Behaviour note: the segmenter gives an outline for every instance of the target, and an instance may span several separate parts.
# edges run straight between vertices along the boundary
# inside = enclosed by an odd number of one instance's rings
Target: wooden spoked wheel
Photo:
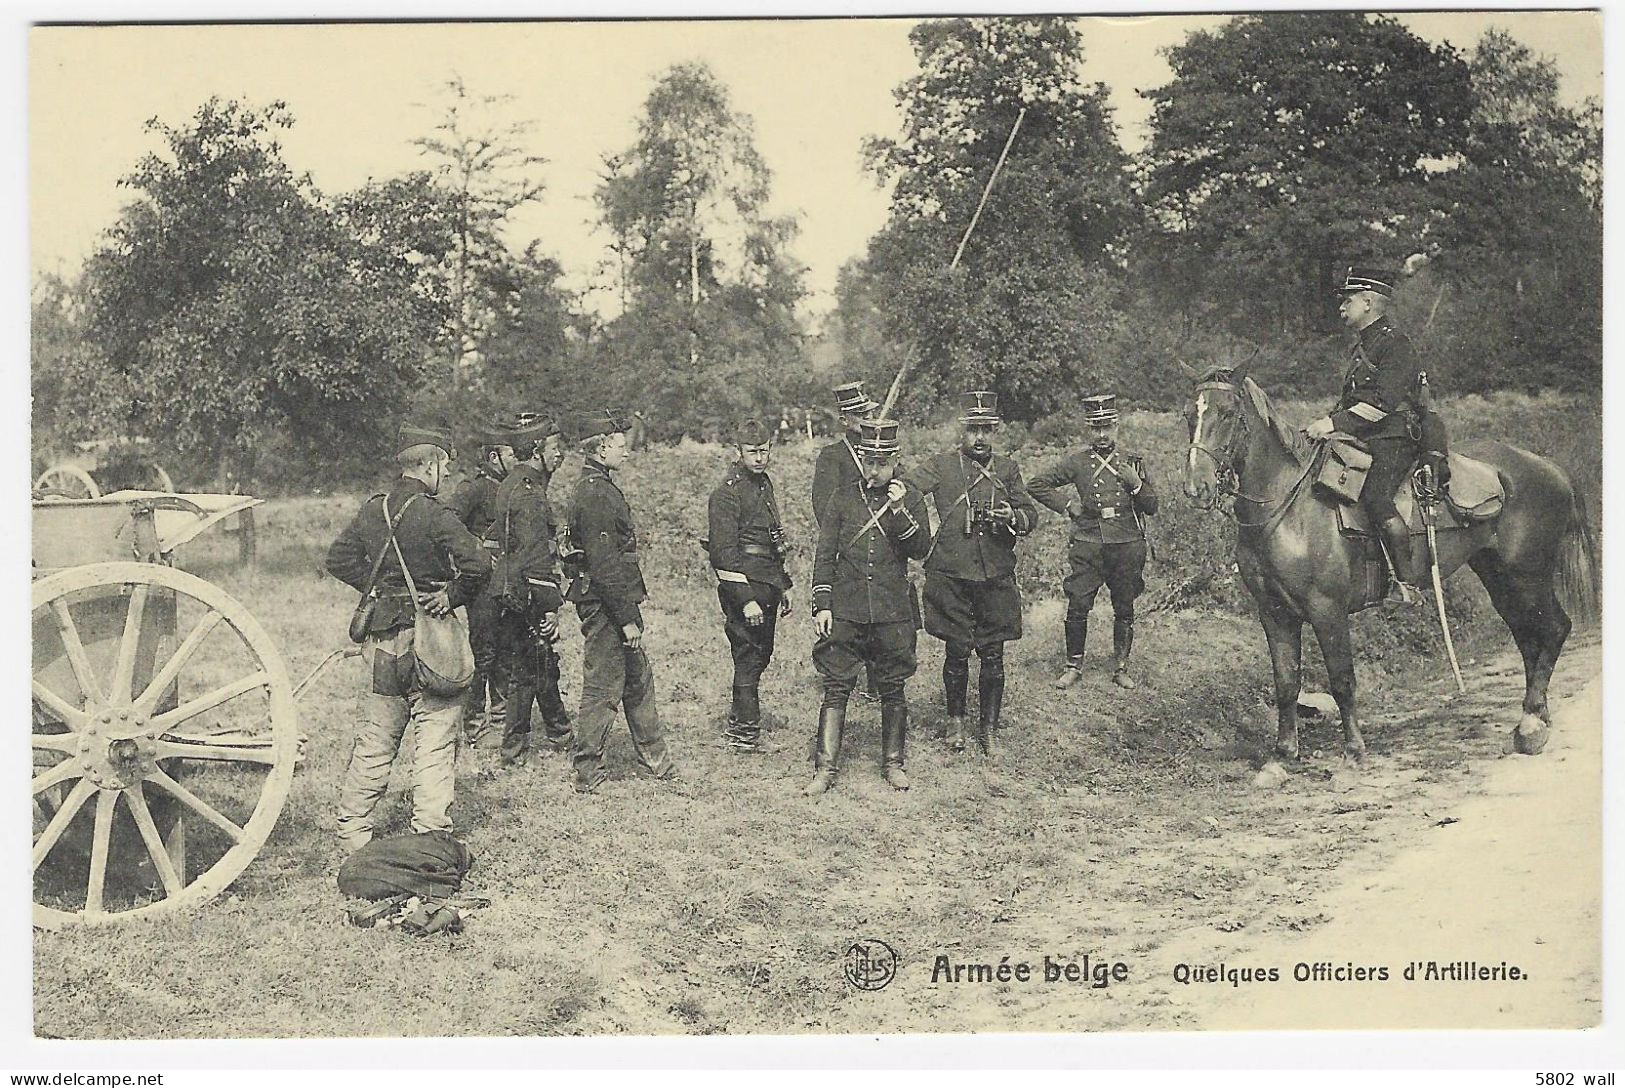
[[[100,488],[86,471],[75,465],[51,465],[35,482],[34,489],[45,493],[51,497],[98,498],[101,494]]]
[[[160,914],[206,901],[231,884],[256,856],[274,827],[289,791],[298,745],[296,713],[286,667],[270,637],[239,602],[208,582],[164,565],[118,562],[68,568],[33,583],[34,912],[35,926],[53,929],[72,923],[103,923]]]

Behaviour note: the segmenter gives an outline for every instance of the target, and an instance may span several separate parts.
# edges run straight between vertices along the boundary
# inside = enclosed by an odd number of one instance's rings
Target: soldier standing
[[[416,733],[412,786],[412,828],[414,832],[450,831],[449,809],[454,797],[456,740],[465,697],[436,695],[419,686],[412,652],[416,609],[408,591],[402,560],[419,590],[421,605],[432,615],[443,616],[472,600],[491,574],[491,560],[479,542],[435,496],[449,475],[453,446],[441,429],[402,425],[396,447],[401,475],[385,494],[370,497],[327,552],[326,570],[363,594],[371,588],[378,598],[362,646],[371,681],[340,793],[337,833],[342,847],[352,852],[372,840],[374,809],[387,790],[393,765],[409,723]]]
[[[558,636],[557,617],[563,601],[555,541],[557,524],[548,497],[548,483],[564,456],[558,425],[535,412],[522,413],[497,435],[515,463],[498,490],[494,520],[486,536],[500,556],[490,591],[500,603],[498,641],[504,656],[508,685],[501,756],[503,765],[522,766],[528,761],[533,703],[540,703],[547,743],[557,749],[568,746],[572,725],[559,693]]]
[[[1127,689],[1136,686],[1127,669],[1133,642],[1134,601],[1144,589],[1143,570],[1148,550],[1144,519],[1157,513],[1158,500],[1142,458],[1116,448],[1118,415],[1113,394],[1084,398],[1085,421],[1093,433],[1090,447],[1065,457],[1056,467],[1033,478],[1029,484],[1031,496],[1047,507],[1072,519],[1069,559],[1072,571],[1063,584],[1069,601],[1065,621],[1066,666],[1054,686],[1066,689],[1079,679],[1085,644],[1088,616],[1102,584],[1109,590],[1114,617],[1114,683]],[[1064,497],[1062,488],[1075,487],[1075,496]]]
[[[1339,310],[1344,322],[1357,333],[1341,395],[1331,415],[1310,423],[1304,431],[1312,439],[1323,439],[1336,431],[1362,438],[1372,458],[1360,501],[1372,526],[1378,532],[1394,567],[1394,603],[1415,604],[1423,599],[1416,587],[1418,578],[1409,531],[1395,504],[1395,496],[1420,451],[1417,439],[1418,411],[1412,400],[1420,368],[1411,341],[1390,319],[1394,276],[1376,269],[1349,267],[1339,291],[1343,295]]]
[[[496,632],[501,609],[488,581],[486,588],[466,605],[475,670],[463,717],[467,743],[477,745],[494,733],[492,724],[505,721],[507,679],[505,655],[500,651]],[[459,483],[447,505],[467,529],[494,551],[496,542],[487,538],[487,533],[495,518],[497,488],[513,466],[513,451],[502,444],[504,436],[491,434],[500,426],[494,420],[481,436],[481,461],[472,477]]]
[[[742,423],[736,433],[737,460],[708,502],[708,556],[718,579],[718,594],[733,659],[732,698],[726,740],[737,751],[760,751],[760,705],[758,684],[773,654],[777,619],[792,614],[791,579],[784,565],[787,539],[778,514],[773,484],[767,472],[773,444],[767,426],[753,418]]]
[[[584,639],[582,695],[573,748],[576,791],[590,794],[608,779],[605,758],[606,737],[617,706],[623,707],[636,756],[646,771],[659,780],[674,777],[677,770],[667,751],[655,699],[653,670],[643,643],[645,623],[639,605],[648,598],[638,559],[636,534],[629,506],[610,474],[624,465],[629,453],[625,424],[610,411],[590,416],[583,426],[581,448],[586,460],[569,516],[569,538],[580,553],[581,572],[570,587],[568,599],[575,604]]]
[[[863,475],[855,447],[860,435],[861,424],[875,415],[881,406],[867,395],[862,381],[852,381],[836,386],[833,391],[837,402],[838,421],[845,432],[840,440],[826,445],[820,450],[816,460],[812,486],[812,501],[815,526],[820,525],[832,497],[838,492],[853,491],[861,486]],[[863,697],[872,702],[880,699],[876,678],[870,674],[863,690]]]
[[[908,474],[908,481],[936,505],[939,529],[925,564],[924,614],[926,631],[945,642],[943,680],[953,751],[964,751],[970,656],[973,648],[980,660],[977,743],[985,754],[990,750],[990,733],[999,727],[1005,682],[1004,643],[1022,638],[1022,606],[1015,579],[1015,543],[1037,525],[1036,507],[1013,460],[993,452],[993,437],[1002,421],[993,391],[970,391],[962,396],[960,448],[933,457]]]
[[[812,591],[816,636],[812,659],[825,684],[815,746],[815,774],[803,792],[814,797],[833,787],[849,698],[864,665],[880,689],[883,775],[898,791],[910,788],[904,769],[907,711],[904,684],[916,669],[917,602],[907,576],[908,558],[922,558],[930,548],[927,511],[921,493],[894,477],[899,458],[898,423],[887,420],[864,420],[854,449],[863,475],[856,487],[835,489],[819,527]]]

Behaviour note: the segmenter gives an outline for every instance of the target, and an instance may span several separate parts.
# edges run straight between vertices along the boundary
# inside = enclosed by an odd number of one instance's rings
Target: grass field
[[[1449,704],[1437,634],[1426,618],[1361,616],[1356,632],[1370,761],[1358,772],[1341,769],[1336,722],[1307,725],[1304,767],[1275,789],[1253,783],[1274,734],[1263,640],[1230,571],[1231,531],[1221,517],[1194,512],[1176,492],[1184,426],[1170,414],[1127,419],[1123,443],[1146,453],[1165,496],[1135,654],[1141,688],[1126,694],[1108,683],[1109,621],[1101,600],[1083,683],[1061,695],[1048,687],[1060,661],[1062,527],[1052,517],[1023,551],[1027,638],[1011,648],[1007,720],[993,760],[949,754],[928,732],[941,713],[940,644],[921,635],[906,795],[879,781],[877,711],[854,701],[838,789],[816,802],[800,798],[817,698],[809,616],[799,600],[763,687],[768,752],[739,757],[718,742],[729,687],[725,642],[697,537],[703,534],[704,496],[726,466],[725,450],[692,445],[635,456],[623,479],[643,531],[651,655],[681,779],[657,784],[636,776],[623,728],[612,734],[612,782],[592,798],[572,793],[563,756],[545,756],[523,771],[498,770],[492,752],[462,752],[454,817],[478,858],[469,886],[494,900],[458,937],[423,940],[347,927],[333,880],[340,858],[330,827],[363,679],[355,661],[341,662],[301,702],[309,749],[275,833],[230,893],[193,912],[115,930],[34,934],[36,1033],[78,1038],[1117,1029],[1190,1026],[1157,976],[1159,948],[1192,933],[1303,931],[1322,920],[1313,898],[1351,859],[1400,848],[1430,805],[1470,790],[1484,764],[1501,756],[1522,682],[1505,667],[1511,643],[1468,575],[1451,584],[1451,603],[1475,695]],[[234,541],[198,541],[182,562],[245,602],[281,645],[296,680],[341,642],[354,594],[321,574],[321,554],[355,506],[356,496],[320,496],[274,502],[262,509],[258,568],[233,570]],[[1458,401],[1447,411],[1461,441],[1498,432],[1557,458],[1575,473],[1597,513],[1601,423],[1597,402],[1561,397]],[[1099,989],[932,984],[936,956],[971,963],[1082,957],[1128,962],[1132,981]],[[811,445],[784,449],[773,466],[788,521],[803,547],[792,570],[803,589],[809,580]],[[886,939],[901,955],[898,981],[878,994],[853,990],[841,977],[846,947],[863,937]],[[579,694],[579,641],[570,622],[563,647],[566,701]],[[1017,452],[1029,475],[1061,450],[1037,444]],[[398,789],[384,803],[385,830],[407,830]],[[1597,635],[1578,631],[1570,653],[1589,661]],[[1317,651],[1306,653],[1310,686],[1324,685]],[[915,435],[921,449],[948,436]]]

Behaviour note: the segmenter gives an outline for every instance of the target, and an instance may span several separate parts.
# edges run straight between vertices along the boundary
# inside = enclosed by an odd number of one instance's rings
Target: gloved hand
[[[1125,463],[1120,463],[1116,468],[1116,474],[1125,491],[1131,493],[1138,491],[1144,482],[1132,465]]]
[[[816,635],[820,638],[826,638],[831,635],[833,623],[833,616],[830,610],[826,609],[816,612],[814,618]]]
[[[1329,417],[1323,417],[1312,422],[1303,429],[1303,433],[1310,439],[1323,439],[1335,432],[1335,426]]]
[[[759,602],[751,600],[744,605],[742,611],[747,625],[753,627],[761,626],[766,618]]]
[[[902,509],[907,489],[902,481],[894,479],[888,485],[887,490],[888,506],[894,509]]]
[[[791,595],[787,590],[782,597],[779,608],[779,615],[782,617],[787,617],[791,615],[793,611],[793,607]]]

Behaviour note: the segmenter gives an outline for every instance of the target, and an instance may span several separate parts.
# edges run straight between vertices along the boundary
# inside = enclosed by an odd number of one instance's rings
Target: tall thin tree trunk
[[[691,214],[689,236],[690,304],[689,327],[689,355],[691,368],[697,366],[698,358],[698,312],[699,298],[697,244],[697,198],[691,201]]]

